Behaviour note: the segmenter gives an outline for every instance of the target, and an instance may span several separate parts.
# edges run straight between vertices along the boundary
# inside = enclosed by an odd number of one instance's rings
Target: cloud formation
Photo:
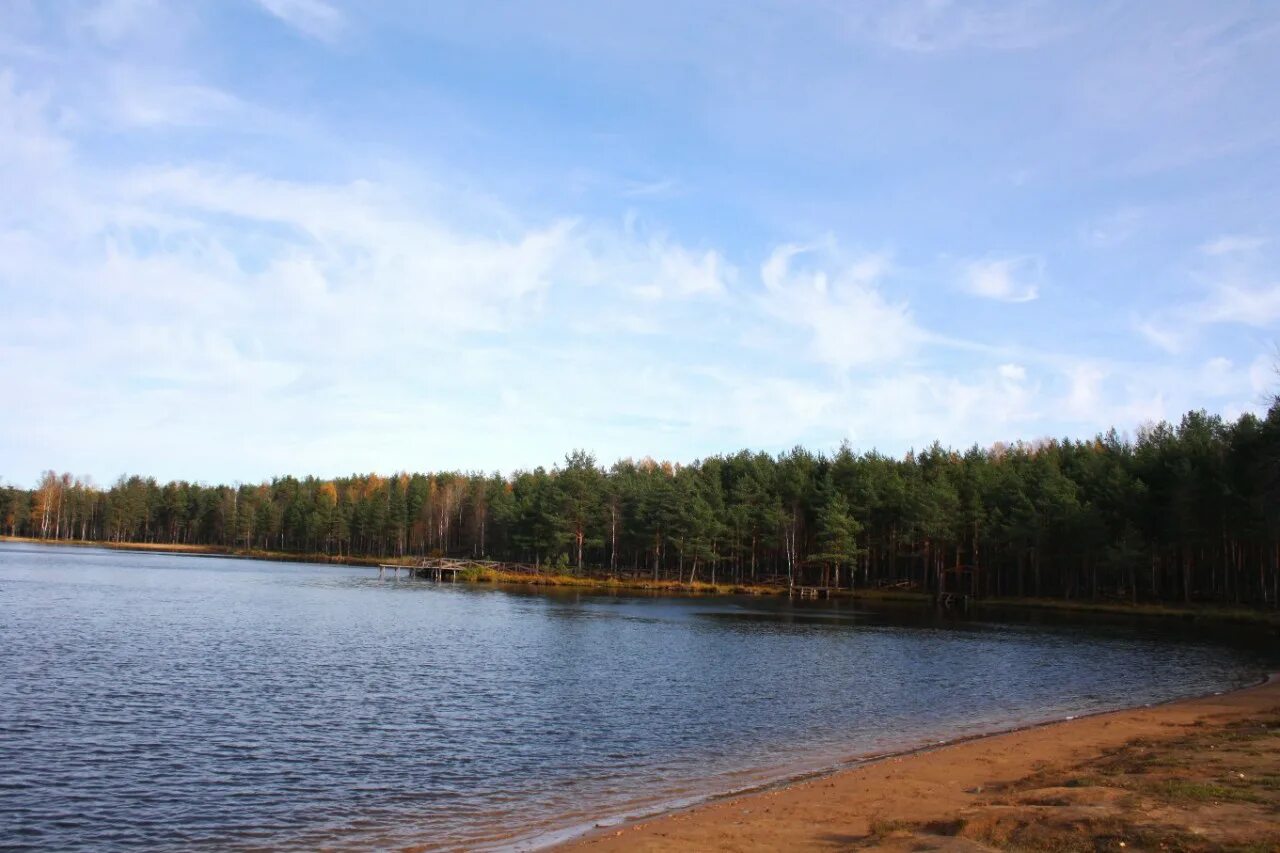
[[[832,248],[788,244],[774,249],[761,267],[760,276],[766,292],[761,304],[779,322],[800,328],[808,340],[806,349],[813,359],[841,371],[861,366],[898,361],[913,353],[925,335],[912,318],[908,305],[887,301],[877,285],[890,268],[887,258],[872,253],[841,264]],[[836,263],[835,268],[798,267],[797,261],[817,256]]]
[[[1100,104],[1084,82],[1141,54],[1120,12],[1081,12],[1053,4],[871,4],[852,11],[802,3],[780,17],[759,6],[727,19],[711,4],[655,4],[628,25],[602,10],[555,2],[495,19],[462,7],[261,0],[258,7],[114,0],[85,8],[19,3],[0,11],[0,292],[7,320],[0,351],[14,405],[0,414],[0,475],[24,483],[51,464],[108,479],[124,471],[216,479],[409,467],[505,468],[545,463],[580,445],[606,459],[643,453],[682,459],[746,447],[836,447],[842,439],[896,453],[937,440],[956,445],[1123,428],[1199,405],[1231,412],[1257,409],[1272,381],[1270,347],[1280,325],[1270,195],[1231,180],[1234,152],[1249,152],[1254,176],[1274,170],[1257,117],[1268,94],[1249,89],[1272,65],[1266,27],[1240,38],[1241,11],[1171,10],[1161,29],[1189,46],[1167,55],[1194,93],[1162,109],[1159,139],[1140,121],[1142,86],[1114,85]],[[1055,70],[1032,73],[1030,48]]]
[[[1041,258],[1033,256],[1012,256],[969,261],[963,265],[961,280],[963,289],[974,296],[1011,303],[1028,302],[1038,298],[1045,265]]]
[[[901,2],[859,4],[849,16],[855,31],[895,49],[909,52],[928,53],[978,49],[1005,51],[1030,49],[1065,35],[1074,28],[1073,16],[1042,2],[1007,3],[1001,0],[964,3],[947,0],[905,0]]]
[[[255,0],[263,9],[284,23],[307,36],[324,41],[332,41],[338,38],[345,26],[345,17],[339,9],[323,0]]]

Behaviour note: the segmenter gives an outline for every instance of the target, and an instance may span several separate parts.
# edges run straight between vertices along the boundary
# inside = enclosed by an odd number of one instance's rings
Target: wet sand
[[[1230,693],[1052,723],[890,758],[782,787],[729,798],[632,824],[602,829],[558,848],[592,850],[823,850],[868,848],[910,850],[1072,849],[1280,850],[1280,677],[1272,676],[1266,683]]]

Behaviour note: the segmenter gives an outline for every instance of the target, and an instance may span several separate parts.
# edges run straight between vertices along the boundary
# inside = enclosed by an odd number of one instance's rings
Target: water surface
[[[1222,637],[1192,639],[1182,623],[1087,625],[1069,620],[1012,624],[942,618],[910,608],[856,609],[850,603],[551,594],[378,578],[376,569],[0,544],[0,847],[64,850],[358,848],[419,844],[458,848],[543,842],[560,830],[838,763],[857,756],[1031,722],[1239,686],[1277,663],[1272,643]]]

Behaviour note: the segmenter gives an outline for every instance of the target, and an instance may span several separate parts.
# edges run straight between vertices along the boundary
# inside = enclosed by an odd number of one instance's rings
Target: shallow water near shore
[[[759,783],[865,755],[1034,722],[1242,686],[1280,662],[1274,636],[1207,630],[1181,622],[1045,615],[1020,623],[944,617],[916,608],[752,598],[673,598],[438,585],[357,567],[268,563],[207,557],[0,544],[0,848],[71,850],[214,848],[218,849],[521,846],[583,824]]]

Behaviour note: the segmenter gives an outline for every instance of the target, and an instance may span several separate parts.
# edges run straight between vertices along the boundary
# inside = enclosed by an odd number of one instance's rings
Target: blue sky
[[[1262,408],[1274,389],[1280,302],[1280,8],[1272,3],[801,2],[771,3],[415,3],[272,0],[53,2],[0,0],[0,360],[7,392],[0,413],[0,477],[25,485],[48,466],[108,481],[124,471],[225,482],[293,473],[534,467],[583,446],[603,460],[646,455],[682,460],[743,448],[877,449],[895,454],[939,440],[955,446],[1126,429],[1202,407],[1231,416]]]

